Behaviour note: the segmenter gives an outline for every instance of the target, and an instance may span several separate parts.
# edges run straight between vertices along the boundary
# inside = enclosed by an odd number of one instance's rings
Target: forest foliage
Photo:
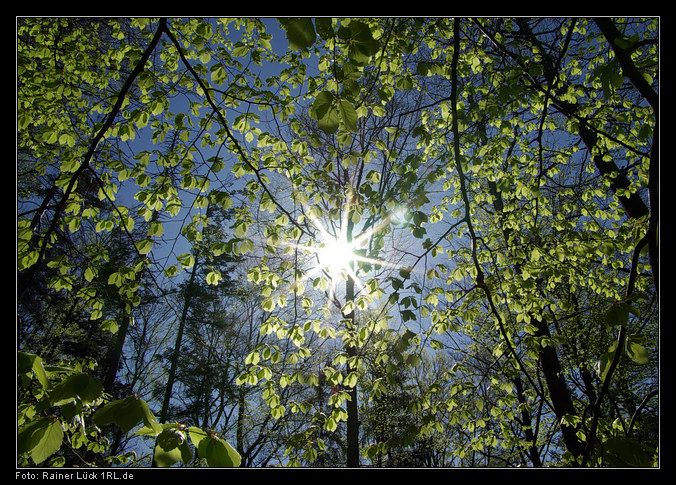
[[[53,18],[25,17],[17,19],[17,466],[206,466],[653,467],[659,465],[659,18]]]

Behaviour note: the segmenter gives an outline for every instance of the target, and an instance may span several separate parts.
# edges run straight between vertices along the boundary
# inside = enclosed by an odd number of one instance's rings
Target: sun
[[[348,241],[339,235],[337,238],[330,236],[324,238],[323,245],[318,248],[316,252],[319,266],[326,271],[331,279],[336,279],[339,277],[346,277],[354,272],[353,266],[356,259],[356,255],[354,251],[354,243]]]
[[[389,214],[376,225],[358,230],[352,235],[353,226],[348,232],[348,222],[349,206],[342,211],[342,217],[337,224],[329,223],[313,216],[311,210],[307,210],[305,214],[316,231],[306,244],[294,243],[289,245],[294,248],[312,257],[307,268],[292,284],[291,289],[297,291],[303,288],[306,281],[313,281],[313,286],[317,280],[316,277],[323,274],[328,285],[320,282],[321,287],[328,291],[327,297],[331,301],[338,302],[334,299],[336,290],[341,281],[351,280],[360,292],[366,290],[361,279],[366,276],[362,272],[374,266],[382,267],[399,268],[401,265],[376,256],[367,256],[369,241],[373,236],[382,231],[390,224],[398,224],[403,211],[395,211]]]

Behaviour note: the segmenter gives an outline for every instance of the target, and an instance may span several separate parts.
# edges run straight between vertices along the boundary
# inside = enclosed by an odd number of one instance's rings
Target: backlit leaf
[[[20,454],[29,453],[34,462],[39,465],[59,450],[64,436],[63,429],[60,421],[49,417],[44,417],[33,421],[18,431],[17,439],[17,452]]]
[[[649,355],[647,350],[634,339],[628,336],[625,347],[627,354],[633,361],[639,364],[644,364],[648,363],[649,359]]]
[[[151,412],[146,402],[135,396],[129,396],[128,398],[111,402],[98,409],[93,416],[94,423],[101,426],[113,423],[117,424],[125,433],[129,431],[141,422],[148,428],[155,429],[159,426]]]
[[[316,41],[316,35],[313,22],[311,18],[298,18],[294,19],[281,21],[282,25],[286,32],[286,36],[289,43],[289,49],[296,50],[304,49],[311,46]]]

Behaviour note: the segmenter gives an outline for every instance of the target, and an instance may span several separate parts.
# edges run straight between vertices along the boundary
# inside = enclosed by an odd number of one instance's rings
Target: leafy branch
[[[451,63],[451,95],[450,93],[453,142],[453,155],[458,176],[464,209],[464,215],[462,219],[466,224],[470,235],[472,260],[476,271],[476,287],[481,289],[485,294],[492,313],[498,323],[504,342],[515,361],[533,387],[537,388],[530,375],[525,368],[507,333],[502,317],[494,304],[491,290],[485,281],[485,277],[477,255],[478,239],[472,222],[470,204],[462,162],[460,144],[460,136],[458,124],[458,88],[459,84],[458,73],[458,64],[460,52],[460,20],[455,18],[453,28],[453,53]]]
[[[585,466],[591,458],[597,437],[597,430],[601,414],[601,407],[609,390],[611,380],[620,361],[622,355],[625,351],[627,336],[627,321],[629,309],[626,304],[620,303],[610,309],[608,319],[611,326],[619,326],[615,347],[612,359],[607,366],[601,365],[600,369],[603,380],[596,401],[590,406],[593,413],[588,439],[584,454],[581,461],[581,465]],[[625,297],[625,302],[630,301],[634,292],[634,287],[637,274],[640,254],[643,249],[648,243],[649,238],[646,234],[637,244],[633,252],[632,261]],[[618,311],[613,312],[614,308]]]
[[[36,465],[40,465],[58,452],[66,439],[75,450],[88,444],[88,421],[99,427],[115,424],[126,433],[143,424],[136,434],[140,436],[150,436],[156,439],[154,459],[158,466],[165,467],[180,461],[191,463],[192,453],[188,445],[187,434],[201,458],[211,467],[238,467],[241,461],[240,455],[231,445],[214,433],[208,433],[197,427],[187,427],[178,423],[159,424],[145,400],[135,395],[105,403],[106,396],[101,381],[73,368],[46,365],[40,357],[34,354],[20,352],[17,357],[18,365],[17,370],[20,381],[25,389],[30,388],[36,380],[42,396],[32,408],[25,407],[20,414],[17,447],[18,455],[30,458]]]
[[[250,159],[239,142],[234,136],[222,112],[218,107],[210,94],[211,88],[206,85],[202,79],[194,69],[186,57],[182,47],[165,22],[161,26],[162,32],[166,33],[169,38],[177,50],[182,61],[202,90],[213,112],[218,118],[221,125],[226,132],[228,137],[233,144],[240,158],[247,166],[255,176],[260,185],[278,209],[288,217],[289,222],[295,226],[303,233],[307,234],[308,230],[297,222],[288,211],[277,199],[271,191],[266,181],[263,177],[260,170],[253,165]]]
[[[148,60],[157,46],[166,27],[166,19],[160,19],[158,27],[151,41],[142,54],[134,69],[127,78],[118,93],[116,101],[104,122],[92,140],[81,164],[71,177],[60,200],[56,205],[52,220],[41,240],[38,256],[23,286],[17,293],[17,297],[20,301],[23,294],[31,285],[36,271],[43,259],[52,235],[61,219],[62,214],[78,179],[84,171],[89,168],[97,147],[114,122],[122,107],[128,93],[137,78],[143,71]]]

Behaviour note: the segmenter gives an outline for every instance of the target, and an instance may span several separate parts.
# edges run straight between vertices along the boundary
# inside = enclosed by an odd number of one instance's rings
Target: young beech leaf
[[[634,339],[628,337],[626,341],[625,347],[627,355],[635,362],[639,364],[645,364],[649,361],[648,351]]]
[[[316,41],[316,35],[313,22],[311,18],[296,18],[283,21],[281,23],[286,32],[286,36],[289,43],[289,48],[293,50],[300,50],[311,46]]]
[[[144,255],[149,254],[152,248],[152,241],[149,239],[143,239],[137,243],[137,249],[139,253],[139,254]]]
[[[651,450],[643,444],[629,438],[619,437],[613,437],[603,442],[604,455],[610,466],[619,467],[651,467]]]
[[[155,462],[160,467],[169,467],[179,461],[187,463],[192,459],[192,453],[186,439],[185,432],[174,427],[166,428],[158,435],[154,455]]]
[[[338,104],[338,110],[342,121],[346,130],[352,132],[356,132],[357,128],[357,113],[353,105],[349,101],[345,100],[341,100]]]
[[[17,437],[17,454],[28,453],[36,464],[40,464],[56,452],[61,446],[64,434],[61,422],[57,419],[50,417],[45,417],[34,420],[19,430]]]
[[[341,118],[341,114],[339,112],[334,106],[334,96],[331,92],[323,91],[317,96],[310,109],[311,116],[317,120],[319,128],[326,134],[332,134],[336,132],[339,126]],[[346,111],[345,116],[349,119],[351,115]]]
[[[68,377],[60,383],[54,387],[50,394],[50,403],[60,406],[73,401],[76,399],[84,403],[90,403],[101,397],[103,390],[103,386],[99,380],[84,374],[77,374]]]
[[[346,27],[341,27],[338,32],[339,36],[345,40],[349,44],[348,53],[351,60],[357,64],[362,65],[366,63],[372,55],[376,54],[380,48],[379,42],[373,38],[369,26],[363,22],[354,20]]]
[[[17,373],[24,376],[28,379],[32,378],[33,373],[41,385],[45,389],[49,389],[51,385],[46,371],[43,365],[42,359],[37,355],[28,353],[18,352],[17,355]]]
[[[614,303],[607,312],[605,316],[605,324],[610,327],[623,326],[627,324],[629,315],[629,306],[625,303]]]
[[[597,374],[601,380],[604,380],[613,360],[614,356],[614,351],[611,346],[610,351],[602,354],[596,364],[596,370]]]
[[[155,446],[154,458],[158,467],[170,467],[179,461],[183,461],[183,463],[189,463],[192,458],[192,452],[187,442],[182,442],[174,448],[167,450],[163,449],[159,444]]]
[[[218,285],[220,280],[222,280],[222,276],[220,272],[221,271],[214,270],[216,271],[210,271],[208,274],[206,279],[208,284],[213,285]]]
[[[231,447],[228,443],[214,436],[210,435],[200,441],[198,447],[198,452],[200,456],[206,458],[207,464],[211,467],[238,467],[241,461],[241,457],[238,452]]]
[[[331,38],[335,35],[332,24],[332,19],[327,17],[319,17],[315,19],[316,29],[317,34],[319,34],[321,38],[327,40]]]
[[[161,428],[150,410],[147,403],[134,395],[127,398],[111,402],[98,409],[93,416],[93,420],[96,425],[103,426],[111,423],[115,423],[126,433],[142,421],[147,428],[155,429],[159,433]]]

